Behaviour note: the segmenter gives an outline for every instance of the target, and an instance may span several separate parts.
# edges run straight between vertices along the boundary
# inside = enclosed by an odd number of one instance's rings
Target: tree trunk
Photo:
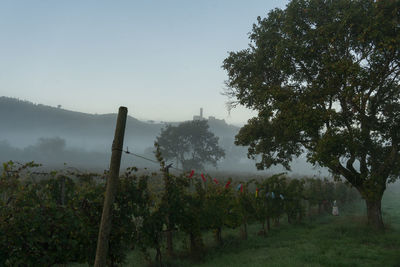
[[[243,240],[247,240],[248,236],[247,229],[247,224],[245,221],[242,226],[241,233],[241,239]]]
[[[194,254],[195,253],[197,248],[195,235],[191,232],[190,235],[190,250],[191,254]]]
[[[222,240],[222,231],[221,227],[219,227],[215,229],[215,240],[218,246],[222,246],[223,241]]]
[[[155,260],[159,267],[160,266],[162,265],[162,256],[161,249],[158,245],[156,248],[156,253]]]
[[[265,221],[266,220],[263,220],[262,225],[263,236],[266,237]]]
[[[169,257],[173,257],[174,252],[173,251],[173,236],[171,228],[169,228],[169,230],[168,228],[166,232],[167,246],[167,254]]]
[[[381,185],[374,183],[372,185],[366,182],[365,182],[363,186],[357,187],[357,189],[361,195],[364,200],[366,201],[367,213],[368,225],[378,230],[383,230],[384,226],[382,216],[381,206],[381,202],[386,185],[381,183]]]
[[[270,218],[268,215],[267,220],[267,227],[269,233],[270,230]]]
[[[300,201],[298,212],[298,221],[301,222],[303,217],[303,214],[301,206],[301,202]]]
[[[373,227],[380,230],[383,230],[384,228],[381,209],[381,197],[380,199],[374,200],[366,200],[367,210],[368,224]]]
[[[190,238],[190,253],[193,259],[199,260],[200,259],[203,257],[203,251],[204,253],[203,244],[201,233],[195,232],[197,233],[192,232],[189,234]]]

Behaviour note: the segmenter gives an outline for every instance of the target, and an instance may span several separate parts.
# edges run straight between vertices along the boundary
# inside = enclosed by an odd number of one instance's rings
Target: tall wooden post
[[[60,178],[61,188],[61,196],[60,203],[63,207],[65,204],[65,178],[66,178],[63,174]]]
[[[168,214],[166,219],[167,229],[166,233],[167,245],[167,253],[169,257],[172,257],[173,255],[173,225],[171,222],[170,218],[171,208],[169,202],[167,203],[168,207]],[[170,198],[171,191],[170,193],[171,185],[171,183],[169,173],[169,168],[172,167],[172,163],[165,167],[165,171],[164,175],[166,175],[166,188],[165,188],[168,198]]]
[[[98,238],[95,262],[94,267],[102,267],[106,266],[107,262],[108,249],[109,245],[109,237],[111,228],[112,216],[112,209],[118,184],[120,166],[126,122],[127,114],[127,107],[120,107],[117,120],[114,138],[112,146],[112,151],[109,174],[107,180],[105,197]]]

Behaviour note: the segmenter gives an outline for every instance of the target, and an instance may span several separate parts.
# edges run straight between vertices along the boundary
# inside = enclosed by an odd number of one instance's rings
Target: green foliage
[[[225,156],[223,149],[218,146],[218,137],[208,130],[209,127],[207,121],[203,120],[197,120],[191,121],[184,122],[176,126],[169,125],[165,127],[157,138],[157,143],[159,144],[162,155],[167,159],[175,159],[177,163],[181,164],[183,168],[187,170],[192,169],[202,169],[204,164],[211,164],[215,166],[217,165],[218,160]]]
[[[257,183],[259,194],[256,198],[252,179],[243,184],[243,191],[234,186],[226,187],[221,184],[216,184],[208,175],[206,183],[199,179],[173,175],[168,173],[159,149],[157,149],[162,171],[161,180],[156,180],[157,176],[137,175],[136,168],[128,168],[119,180],[118,190],[114,204],[112,226],[109,247],[109,265],[120,265],[124,262],[127,252],[134,248],[141,251],[149,263],[153,261],[150,256],[152,249],[156,251],[155,263],[162,265],[166,262],[162,255],[165,246],[163,242],[168,239],[168,232],[185,233],[189,237],[191,255],[196,259],[204,258],[206,251],[203,240],[203,234],[212,230],[217,244],[222,245],[222,232],[242,226],[242,234],[247,233],[247,227],[255,220],[265,223],[266,218],[280,219],[286,212],[294,221],[303,209],[300,199],[319,199],[320,189],[324,188],[324,195],[335,197],[343,201],[351,199],[349,189],[342,183],[333,183],[325,180],[313,181],[318,186],[310,187],[311,183],[275,175]],[[90,173],[71,173],[64,171],[51,172],[48,176],[38,180],[31,175],[30,169],[38,165],[33,163],[21,164],[10,162],[3,164],[4,169],[0,178],[0,266],[46,266],[76,262],[93,264],[94,260],[104,197],[105,185],[103,179],[107,176]],[[159,182],[163,183],[162,188],[155,191],[150,190],[149,183]],[[276,198],[266,197],[268,192],[274,192]],[[281,193],[285,198],[279,198]],[[302,186],[305,182],[304,191]]]
[[[334,173],[345,177],[362,195],[366,200],[380,203],[387,181],[393,181],[399,177],[400,171],[399,131],[400,125],[400,91],[399,60],[400,34],[398,30],[400,14],[400,1],[356,1],[292,0],[284,10],[276,9],[270,12],[266,18],[258,18],[250,35],[250,48],[237,52],[231,52],[222,65],[229,75],[227,93],[236,103],[258,111],[258,116],[249,120],[236,137],[236,144],[249,146],[248,156],[262,155],[257,168],[263,169],[275,164],[281,164],[289,169],[292,158],[306,152],[309,162],[327,167]],[[381,228],[383,224],[379,217],[368,217],[375,226]],[[380,210],[371,213],[381,214]]]
[[[201,180],[196,181],[191,181],[191,183],[195,183],[195,190],[192,192],[187,192],[183,197],[183,208],[182,215],[178,223],[178,229],[182,231],[188,235],[190,240],[190,252],[193,258],[202,258],[204,251],[202,235],[202,231],[204,231],[205,227],[204,223],[206,219],[204,211],[205,209],[204,196],[204,192]]]
[[[204,224],[206,227],[206,229],[210,229],[214,231],[216,241],[218,245],[222,245],[222,234],[221,236],[222,227],[234,228],[240,225],[240,214],[237,208],[235,201],[235,196],[233,191],[231,187],[227,189],[220,185],[217,185],[210,180],[206,185],[204,197]]]
[[[47,266],[66,263],[72,261],[93,263],[95,255],[99,226],[104,198],[104,184],[95,180],[94,174],[76,174],[74,180],[63,175],[55,176],[56,173],[38,182],[20,179],[22,172],[35,165],[31,163],[20,166],[10,162],[4,165],[4,170],[1,177],[0,192],[2,203],[0,211],[0,252],[0,265],[13,266],[19,265],[30,266]],[[147,177],[138,177],[127,172],[126,176],[121,177],[118,191],[122,193],[116,197],[113,213],[114,218],[112,226],[110,242],[110,263],[115,265],[123,262],[126,252],[131,248],[133,240],[137,240],[137,222],[132,219],[143,215],[148,208],[149,198],[147,190]],[[61,203],[62,183],[64,203]]]
[[[397,266],[400,261],[400,256],[398,252],[400,248],[400,214],[399,210],[400,196],[397,192],[390,192],[390,186],[382,201],[385,221],[391,222],[391,227],[384,233],[373,231],[365,226],[362,217],[365,213],[365,206],[363,202],[357,201],[345,206],[340,206],[341,216],[320,216],[311,220],[306,217],[303,223],[294,225],[282,223],[279,228],[272,228],[268,235],[267,240],[257,234],[261,225],[255,224],[248,226],[249,237],[246,241],[233,238],[237,231],[226,231],[224,238],[231,242],[218,250],[211,250],[201,263],[182,262],[177,259],[175,266],[199,266],[203,267],[226,266],[238,267],[245,266],[259,267],[270,266],[355,266],[359,267],[366,266]],[[211,246],[212,242],[205,245]]]
[[[286,212],[288,218],[288,222],[291,223],[295,221],[301,221],[301,220],[304,216],[304,208],[302,205],[302,201],[304,197],[304,187],[305,181],[303,180],[294,179],[290,179],[287,184],[285,195],[287,197],[288,197],[284,203],[285,212]]]
[[[280,175],[274,175],[268,178],[266,181],[264,189],[266,200],[267,198],[267,204],[269,212],[269,217],[273,218],[277,223],[284,212],[284,196],[288,197],[286,194],[286,178],[279,174]]]
[[[268,204],[268,200],[266,196],[266,184],[265,180],[263,181],[258,181],[256,184],[258,192],[257,191],[257,196],[255,196],[254,203],[254,209],[255,211],[253,215],[255,220],[262,225],[262,228],[260,233],[264,236],[266,235],[267,231],[267,229],[265,229],[265,223],[268,218],[269,220],[270,214],[269,206]]]
[[[254,198],[255,198],[254,193],[249,191],[249,186],[255,181],[251,180],[246,183],[242,183],[243,187],[243,189],[242,190],[238,192],[236,199],[237,203],[237,207],[240,217],[240,221],[242,225],[241,234],[241,238],[246,240],[248,235],[247,231],[247,227],[253,218],[256,211],[255,207]]]

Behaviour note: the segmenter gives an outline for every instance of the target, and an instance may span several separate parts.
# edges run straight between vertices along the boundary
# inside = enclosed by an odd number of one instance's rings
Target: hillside
[[[116,118],[116,114],[107,114],[97,115],[78,112],[63,109],[19,100],[14,98],[0,97],[0,121],[2,128],[0,135],[0,140],[8,140],[13,146],[22,147],[35,143],[38,138],[43,137],[52,137],[57,136],[66,140],[68,145],[101,151],[112,142]],[[148,147],[152,146],[156,136],[159,134],[164,124],[160,123],[149,123],[141,121],[131,116],[128,116],[125,140],[125,144],[133,146],[141,151]],[[221,138],[229,138],[233,143],[233,138],[239,129],[238,127],[226,124],[223,120],[214,119],[209,121],[210,130]]]
[[[90,114],[63,109],[6,97],[0,97],[0,161],[14,160],[25,161],[34,160],[41,163],[55,165],[65,162],[74,166],[104,168],[108,166],[109,157],[116,121],[116,114]],[[238,171],[247,172],[256,170],[253,160],[246,159],[247,148],[234,146],[234,138],[240,128],[229,124],[224,121],[210,116],[208,122],[211,131],[219,138],[220,144],[225,151],[226,157],[219,164],[217,169],[233,172]],[[128,115],[124,144],[131,151],[150,157],[154,156],[152,152],[155,139],[166,124],[176,124],[180,122],[169,122],[161,123],[141,121]],[[325,169],[315,169],[302,158],[292,161],[292,170],[295,175],[329,175]],[[60,151],[55,154],[42,153],[42,147],[47,145],[40,142],[41,138],[46,142],[60,142]],[[133,164],[137,166],[148,166],[148,162],[138,159],[125,158],[125,166]],[[278,166],[267,170],[274,173],[285,171],[282,167]]]

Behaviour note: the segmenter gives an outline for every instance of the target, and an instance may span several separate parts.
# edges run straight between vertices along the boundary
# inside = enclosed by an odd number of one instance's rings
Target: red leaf
[[[191,170],[191,172],[187,178],[192,178],[194,174],[194,170]]]

